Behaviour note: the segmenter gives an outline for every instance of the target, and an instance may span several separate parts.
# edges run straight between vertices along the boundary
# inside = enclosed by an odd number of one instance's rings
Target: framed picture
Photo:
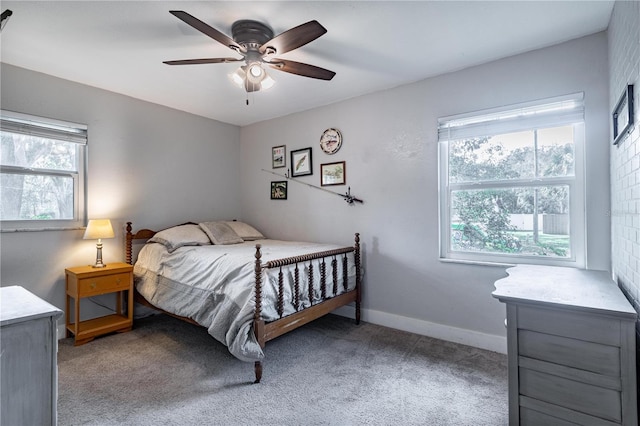
[[[612,115],[613,125],[613,131],[614,145],[618,144],[633,124],[634,116],[633,85],[628,85],[617,103]]]
[[[346,182],[346,175],[345,162],[344,161],[340,162],[336,162],[332,163],[321,164],[321,186],[340,185],[344,185]]]
[[[271,200],[287,200],[287,181],[271,181]]]
[[[282,168],[286,166],[286,145],[278,146],[272,148],[272,168]]]
[[[291,177],[303,176],[312,174],[312,147],[291,151]]]

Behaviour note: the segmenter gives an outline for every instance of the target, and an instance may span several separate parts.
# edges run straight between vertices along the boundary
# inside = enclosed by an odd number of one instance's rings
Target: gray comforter
[[[185,246],[169,253],[163,245],[155,243],[146,244],[139,254],[134,270],[136,288],[143,297],[156,306],[174,314],[190,318],[207,328],[210,335],[225,345],[234,356],[243,361],[254,361],[262,359],[264,355],[253,333],[253,316],[255,304],[254,284],[255,250],[255,241],[230,245]],[[340,248],[335,245],[294,242],[274,240],[259,240],[262,247],[262,262],[299,255]],[[279,269],[263,271],[262,318],[268,322],[279,318],[276,308]],[[285,281],[284,298],[284,316],[294,313],[293,266],[283,268]],[[303,307],[310,306],[307,285],[308,261],[300,265],[300,299]],[[314,303],[321,301],[319,261],[314,260],[314,286],[313,299]],[[348,254],[349,290],[355,288],[355,269],[353,253]],[[327,287],[331,293],[332,269],[327,259]],[[338,256],[338,278],[342,278],[342,256]],[[338,293],[343,291],[341,284]]]

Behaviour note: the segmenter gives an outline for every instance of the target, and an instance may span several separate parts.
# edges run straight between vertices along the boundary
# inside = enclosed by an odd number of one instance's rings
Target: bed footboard
[[[355,302],[355,316],[356,324],[360,323],[361,281],[360,246],[359,233],[355,233],[355,246],[280,259],[267,262],[263,264],[261,260],[261,244],[256,244],[255,261],[255,293],[254,330],[256,338],[261,347],[265,347],[266,342],[327,314],[340,307]],[[280,268],[278,279],[278,294],[277,309],[280,319],[266,323],[262,318],[262,285],[263,269]],[[299,264],[308,263],[308,294],[313,294],[314,285],[313,278],[313,265],[310,261],[320,259],[320,290],[322,301],[315,304],[310,296],[310,307],[302,308],[300,302],[300,275]],[[295,265],[294,274],[294,303],[295,313],[283,317],[284,295],[282,266]],[[347,254],[354,252],[354,260],[356,273],[354,289],[348,291],[348,269]],[[261,361],[255,361],[255,383],[259,383],[262,375],[262,365]],[[343,256],[342,269],[342,279],[340,283],[336,256]],[[327,259],[332,269],[332,282],[328,283],[326,278]],[[339,284],[343,286],[344,293],[338,294]]]

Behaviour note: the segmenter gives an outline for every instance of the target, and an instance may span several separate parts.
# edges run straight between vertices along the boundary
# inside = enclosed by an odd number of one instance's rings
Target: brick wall
[[[612,258],[613,276],[635,305],[636,310],[640,311],[640,1],[616,1],[611,18],[608,31],[610,96],[609,103],[611,112],[628,84],[634,84],[635,117],[633,130],[616,146],[611,146],[611,194]]]

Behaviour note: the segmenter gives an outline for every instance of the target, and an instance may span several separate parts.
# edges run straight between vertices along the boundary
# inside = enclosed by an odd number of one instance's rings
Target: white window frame
[[[475,112],[440,118],[438,122],[439,206],[439,231],[440,259],[444,261],[478,264],[492,264],[509,265],[524,263],[582,268],[586,267],[586,230],[585,207],[585,169],[584,93],[578,93]],[[504,189],[527,186],[546,186],[555,184],[568,185],[570,197],[569,211],[570,223],[570,257],[565,258],[512,254],[468,252],[451,250],[451,223],[450,208],[452,199],[451,194],[456,190],[489,188]],[[562,126],[572,124],[574,128],[574,147],[575,153],[574,176],[528,179],[456,183],[449,182],[449,141],[473,137],[481,137],[520,131]],[[547,111],[540,112],[540,106],[550,105]]]
[[[5,232],[77,229],[86,226],[87,220],[86,214],[87,210],[87,139],[88,129],[86,125],[5,110],[0,110],[0,127],[3,131],[41,137],[75,143],[78,145],[76,158],[77,164],[76,171],[37,169],[15,166],[0,166],[1,171],[15,174],[61,176],[73,178],[73,198],[74,202],[72,219],[12,220],[0,220],[0,231]]]

